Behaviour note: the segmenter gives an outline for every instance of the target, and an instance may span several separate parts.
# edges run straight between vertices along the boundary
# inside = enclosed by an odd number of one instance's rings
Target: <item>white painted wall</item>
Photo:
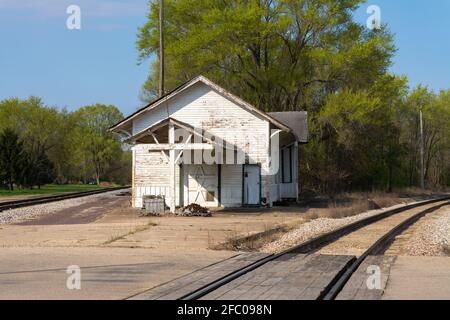
[[[169,189],[170,183],[170,177],[169,164],[167,160],[160,151],[149,151],[145,144],[137,145],[132,148],[134,153],[133,166],[134,173],[133,182],[133,200],[132,198],[133,207],[139,208],[143,207],[142,198],[145,195],[164,195],[166,198],[166,204],[169,205],[170,195]],[[177,191],[176,201],[179,202],[179,185],[176,185]],[[176,178],[178,181],[180,171],[177,165],[176,172]],[[167,152],[166,155],[168,157]]]
[[[268,132],[269,122],[260,116],[249,111],[236,104],[224,96],[202,83],[197,83],[161,105],[142,114],[133,120],[133,135],[164,119],[168,116],[206,131],[219,138],[234,144],[248,153],[256,163],[264,163],[266,160],[266,150],[268,138]],[[244,137],[250,137],[247,142]]]

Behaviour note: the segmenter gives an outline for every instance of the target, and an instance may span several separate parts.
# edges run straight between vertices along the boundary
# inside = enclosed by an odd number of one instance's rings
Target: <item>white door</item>
[[[212,207],[218,206],[218,179],[217,166],[213,165],[186,165],[186,172],[185,172],[188,184],[187,183],[188,190],[187,194],[188,198],[187,204],[195,203],[201,205],[201,206]]]
[[[260,205],[260,167],[256,165],[244,165],[244,205]]]

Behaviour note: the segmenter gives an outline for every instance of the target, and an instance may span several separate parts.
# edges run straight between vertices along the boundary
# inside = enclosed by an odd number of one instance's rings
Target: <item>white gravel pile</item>
[[[88,196],[80,198],[69,199],[55,202],[20,208],[8,210],[0,212],[0,225],[4,224],[17,223],[32,219],[42,215],[44,215],[58,212],[58,211],[82,205],[83,204],[96,201],[100,198],[109,197],[114,197],[117,193],[124,192],[119,190],[107,193]]]
[[[265,244],[260,251],[267,253],[276,253],[287,249],[293,246],[298,245],[311,239],[321,235],[335,230],[352,223],[377,214],[381,213],[383,210],[372,210],[364,213],[349,217],[337,219],[325,218],[319,218],[306,223],[282,236],[281,238],[271,243]]]
[[[450,207],[445,207],[435,216],[431,215],[419,221],[417,227],[405,246],[405,251],[412,256],[450,256]]]

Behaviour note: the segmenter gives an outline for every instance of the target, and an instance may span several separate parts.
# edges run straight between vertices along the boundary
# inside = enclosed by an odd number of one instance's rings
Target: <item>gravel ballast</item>
[[[420,220],[403,248],[404,254],[412,256],[450,256],[450,207],[446,206],[438,212]]]
[[[369,211],[356,215],[338,219],[324,218],[320,218],[312,220],[303,224],[297,228],[285,234],[279,239],[263,246],[260,251],[267,253],[276,253],[288,249],[293,246],[303,243],[309,240],[324,234],[338,229],[344,226],[381,213],[388,210],[404,206],[404,204],[400,204],[389,208]]]
[[[33,219],[42,215],[46,215],[58,212],[58,211],[82,205],[87,203],[94,202],[100,198],[110,197],[114,197],[123,191],[119,190],[106,193],[88,196],[80,198],[69,199],[65,200],[31,206],[26,207],[7,210],[0,212],[0,225],[18,223],[32,219]]]

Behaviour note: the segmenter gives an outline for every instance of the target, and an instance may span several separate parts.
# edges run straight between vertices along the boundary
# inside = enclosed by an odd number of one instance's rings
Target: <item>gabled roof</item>
[[[250,104],[221,87],[210,80],[202,76],[199,76],[195,78],[190,80],[168,93],[154,101],[127,117],[123,120],[111,127],[109,130],[112,131],[120,132],[123,126],[127,124],[132,120],[138,116],[148,111],[157,107],[166,101],[185,90],[191,87],[195,84],[201,82],[215,90],[219,92],[235,103],[251,112],[255,113],[259,115],[280,129],[287,132],[293,131],[289,127],[267,114],[259,110]]]

